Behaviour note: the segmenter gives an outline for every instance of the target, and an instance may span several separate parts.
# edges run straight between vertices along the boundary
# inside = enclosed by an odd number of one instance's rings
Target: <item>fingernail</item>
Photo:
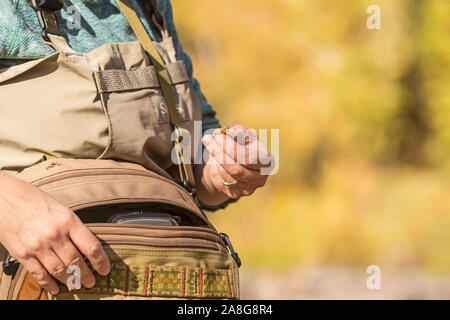
[[[56,295],[60,292],[59,291],[58,289],[53,289],[55,290],[51,290],[50,293],[52,295]]]
[[[107,269],[107,271],[102,272],[98,272],[101,274],[99,275],[105,276],[109,274],[110,273],[110,269]]]
[[[95,283],[95,278],[91,278],[87,280],[85,284],[86,289],[87,288],[91,288],[94,287]]]
[[[110,266],[106,266],[108,267],[104,267],[104,269],[98,272],[100,273],[100,274],[104,276],[109,274],[110,272]]]

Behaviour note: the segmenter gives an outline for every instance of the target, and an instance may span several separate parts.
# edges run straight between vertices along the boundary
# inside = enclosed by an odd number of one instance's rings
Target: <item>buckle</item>
[[[26,0],[29,2],[31,1],[31,6],[37,11],[44,9],[55,10],[60,10],[63,8],[63,4],[64,0]]]
[[[231,255],[235,261],[239,268],[240,266],[241,268],[242,263],[237,252],[235,252],[230,240],[227,234],[224,233],[220,233],[220,235],[223,240],[230,251]]]
[[[3,262],[2,267],[4,274],[9,275],[7,276],[12,276],[14,277],[17,272],[18,268],[19,268],[20,264],[17,260],[12,261],[12,257],[8,254],[5,262]]]
[[[181,149],[180,144],[183,138],[182,133],[182,129],[177,126],[174,126],[173,131],[174,129],[175,137],[174,146],[177,158],[177,165],[178,165],[181,182],[183,187],[188,190],[191,194],[191,191],[189,185],[189,180],[188,182],[189,177],[184,160],[183,150]]]
[[[43,10],[51,10],[55,11],[59,10],[63,8],[63,0],[26,0],[29,4],[36,12],[37,17],[39,22],[39,24],[42,30],[41,34],[43,39],[46,41],[50,41],[48,34],[48,25],[46,19],[44,15]]]

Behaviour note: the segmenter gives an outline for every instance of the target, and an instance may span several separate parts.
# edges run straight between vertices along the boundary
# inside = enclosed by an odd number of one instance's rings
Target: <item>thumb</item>
[[[213,139],[212,135],[208,134],[207,134],[203,136],[202,141],[203,145],[208,148],[208,146],[212,143],[214,139]]]

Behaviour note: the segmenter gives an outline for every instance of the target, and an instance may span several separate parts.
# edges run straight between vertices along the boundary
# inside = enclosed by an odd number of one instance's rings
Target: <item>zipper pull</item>
[[[186,185],[184,185],[184,186],[194,200],[197,206],[201,212],[204,217],[208,220],[208,218],[206,214],[202,208],[198,198],[196,194],[196,189],[194,187],[190,187]]]
[[[239,267],[241,267],[242,263],[237,252],[236,253],[227,234],[224,233],[220,233],[220,235],[222,239],[223,240],[230,251],[231,255]]]

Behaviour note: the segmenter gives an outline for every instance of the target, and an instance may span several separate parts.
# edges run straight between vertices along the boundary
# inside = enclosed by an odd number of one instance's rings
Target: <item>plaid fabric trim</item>
[[[74,290],[73,293],[113,294],[118,295],[153,297],[204,298],[217,298],[236,299],[236,293],[234,289],[234,277],[231,269],[222,269],[182,266],[129,265],[121,263],[111,264],[111,273],[107,276],[101,276],[96,273],[96,283],[95,287],[88,289]],[[64,286],[60,286],[60,293],[67,293],[68,289]]]

